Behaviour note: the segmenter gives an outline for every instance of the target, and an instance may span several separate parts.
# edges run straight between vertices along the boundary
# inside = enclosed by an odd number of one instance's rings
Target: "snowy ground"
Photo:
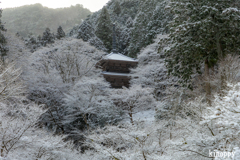
[[[141,111],[137,113],[133,114],[133,117],[134,121],[139,122],[137,123],[142,122],[143,122],[147,125],[153,124],[153,123],[155,120],[155,110],[150,109],[150,110],[145,111]]]

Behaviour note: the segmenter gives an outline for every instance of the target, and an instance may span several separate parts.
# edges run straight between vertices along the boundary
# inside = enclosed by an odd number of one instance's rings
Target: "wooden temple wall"
[[[130,71],[129,67],[130,68],[132,68],[136,66],[137,64],[138,63],[134,64],[136,63],[132,63],[121,61],[110,61],[106,63],[105,71],[110,72],[125,73],[129,73]]]
[[[118,76],[110,75],[104,75],[104,77],[106,80],[107,81],[110,83],[112,88],[122,88],[122,86],[129,87],[130,81],[129,83],[130,79],[130,78]]]

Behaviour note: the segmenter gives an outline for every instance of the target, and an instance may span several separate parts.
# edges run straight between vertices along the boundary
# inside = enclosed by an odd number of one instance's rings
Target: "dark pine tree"
[[[239,53],[240,37],[240,16],[239,7],[236,0],[204,0],[188,2],[184,0],[172,0],[171,6],[169,8],[175,15],[173,21],[169,24],[170,33],[166,43],[170,44],[169,48],[166,52],[166,60],[168,71],[175,76],[179,77],[181,79],[181,83],[190,87],[192,86],[191,81],[193,76],[196,72],[200,73],[203,63],[205,67],[204,73],[207,78],[209,77],[209,68],[215,65],[218,60],[228,54],[234,54]],[[205,81],[205,85],[207,97],[211,94],[210,83]]]
[[[121,12],[121,7],[118,1],[116,1],[114,6],[113,11],[116,15],[119,15]]]
[[[79,39],[83,39],[84,41],[88,41],[90,39],[95,36],[94,33],[94,29],[91,22],[89,20],[89,18],[85,20],[80,26],[78,32],[77,38]]]
[[[95,33],[97,37],[101,39],[105,46],[108,50],[109,51],[111,51],[112,47],[112,23],[110,19],[110,17],[108,11],[106,7],[103,7],[103,8],[97,21],[97,23]]]
[[[42,40],[42,45],[45,46],[47,45],[45,44],[49,44],[54,43],[54,41],[55,37],[53,33],[52,34],[49,28],[46,28],[45,32],[43,33]]]
[[[56,37],[57,39],[61,39],[61,38],[65,37],[65,33],[60,25],[57,30],[57,34]]]

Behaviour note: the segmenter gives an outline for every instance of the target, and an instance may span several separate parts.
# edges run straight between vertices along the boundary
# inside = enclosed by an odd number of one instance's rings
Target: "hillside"
[[[89,15],[91,14],[90,10],[89,10],[85,8],[81,5],[72,6],[68,8],[51,9],[46,7],[44,7],[40,4],[36,4],[32,5],[27,5],[20,7],[5,9],[4,10],[2,16],[2,21],[6,23],[5,26],[8,30],[8,32],[17,33],[17,32],[22,36],[26,36],[30,33],[34,34],[35,35],[41,35],[48,26],[52,30],[50,31],[56,32],[56,31],[60,24],[63,28],[65,32],[72,28],[75,24],[81,24],[84,19]]]
[[[84,40],[89,42],[96,47],[100,49],[106,48],[109,52],[111,49],[111,44],[112,26],[114,22],[116,26],[117,47],[118,47],[119,52],[128,55],[132,57],[136,57],[140,50],[150,44],[154,42],[153,40],[155,39],[157,34],[164,34],[169,32],[167,27],[167,23],[172,19],[172,15],[169,11],[164,8],[169,4],[169,0],[153,0],[149,1],[139,0],[110,0],[105,7],[97,12],[95,12],[89,17],[80,25],[75,27],[71,30],[70,35]]]
[[[16,69],[20,67],[22,71],[20,80],[9,83],[11,92],[6,91],[0,97],[2,101],[1,105],[0,120],[3,124],[4,133],[1,138],[3,142],[9,141],[14,142],[14,147],[7,152],[3,151],[5,157],[18,160],[38,159],[40,155],[43,160],[51,158],[58,160],[68,159],[93,160],[118,159],[123,160],[148,159],[159,160],[184,159],[188,160],[197,159],[209,159],[209,151],[227,151],[232,153],[231,158],[239,159],[238,136],[239,124],[239,83],[228,83],[224,98],[214,93],[213,104],[210,108],[204,100],[204,93],[197,91],[192,92],[181,87],[176,88],[170,84],[176,81],[166,76],[167,71],[164,62],[164,55],[158,53],[158,43],[168,35],[158,35],[153,44],[149,45],[141,50],[138,57],[140,65],[132,71],[137,78],[133,78],[130,89],[111,89],[101,75],[101,70],[93,67],[102,56],[106,54],[85,42],[74,38],[64,38],[39,49],[32,53],[17,36],[6,33],[5,37],[7,38],[9,50],[7,60],[15,62]],[[6,71],[13,79],[13,74],[18,73],[20,69],[12,71],[12,64]],[[132,116],[134,122],[130,122],[129,117],[130,110],[126,108],[127,104],[133,105]],[[113,104],[113,100],[119,100],[120,105]],[[67,139],[74,140],[70,143],[63,142]],[[18,96],[19,92],[23,92],[25,96]],[[7,75],[2,71],[5,81]],[[3,100],[5,94],[10,97]],[[231,148],[224,150],[220,147]],[[83,115],[88,115],[86,120]],[[5,147],[11,147],[10,143]],[[229,140],[227,144],[225,137]],[[75,150],[77,146],[80,150]]]
[[[238,1],[206,0],[193,1],[177,0],[111,0],[100,10],[87,17],[83,23],[74,27],[66,37],[61,28],[56,36],[48,29],[39,37],[29,36],[25,39],[4,29],[4,24],[0,20],[0,160],[150,160],[240,160],[240,154],[240,35],[240,7]],[[104,73],[115,76],[127,74],[113,73],[111,69],[119,70],[126,69],[129,65],[124,57],[124,63],[119,64],[119,59],[111,59],[107,60],[105,56],[111,51],[112,35],[112,29],[115,22],[118,50],[122,53],[134,57],[138,60],[138,65],[130,69],[128,76],[130,80],[130,87],[112,88],[110,84],[104,77]],[[124,77],[119,77],[112,81],[124,84]],[[105,67],[100,67],[98,62],[104,60]],[[2,11],[0,8],[0,19]]]

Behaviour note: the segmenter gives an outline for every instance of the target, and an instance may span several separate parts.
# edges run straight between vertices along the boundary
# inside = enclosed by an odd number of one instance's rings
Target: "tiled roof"
[[[109,60],[118,60],[125,61],[138,62],[138,61],[132,58],[131,58],[119,53],[111,53],[107,55],[104,57],[104,59]]]

